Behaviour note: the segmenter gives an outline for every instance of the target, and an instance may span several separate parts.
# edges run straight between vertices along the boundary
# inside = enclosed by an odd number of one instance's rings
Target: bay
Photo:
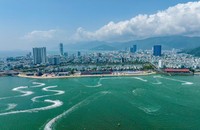
[[[200,87],[199,76],[171,76],[149,75],[151,76],[127,77],[107,77],[85,78],[52,79],[33,79],[14,77],[0,77],[0,129],[5,130],[36,130],[40,129],[71,130],[115,130],[152,129],[196,129],[200,128],[199,121],[200,123]]]

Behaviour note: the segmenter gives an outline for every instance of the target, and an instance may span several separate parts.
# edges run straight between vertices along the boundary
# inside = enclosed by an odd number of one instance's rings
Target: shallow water
[[[110,77],[88,78],[55,79],[30,79],[15,77],[0,77],[0,129],[4,130],[25,129],[30,130],[43,129],[48,130],[52,129],[61,130],[77,130],[81,129],[92,130],[99,130],[124,129],[128,130],[137,129],[196,129],[200,128],[200,87],[199,76],[177,76],[171,77],[155,75],[150,76],[130,77]]]

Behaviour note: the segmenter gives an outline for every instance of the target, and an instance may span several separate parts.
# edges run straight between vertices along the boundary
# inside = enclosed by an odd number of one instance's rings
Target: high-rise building
[[[60,51],[60,55],[63,56],[64,55],[63,44],[64,43],[60,43],[59,46]]]
[[[60,63],[60,56],[52,56],[54,57],[50,57],[48,60],[50,65],[59,65]]]
[[[77,56],[80,57],[81,56],[81,52],[79,51],[78,50]]]
[[[122,57],[121,59],[121,63],[122,63],[126,62],[126,58]]]
[[[34,64],[45,64],[47,61],[46,51],[46,47],[43,47],[39,48],[33,48],[33,54]]]
[[[133,47],[130,47],[130,51],[131,53],[135,53],[137,50],[137,45],[133,45]]]
[[[30,52],[26,55],[29,59],[31,56],[31,52]]]
[[[159,60],[158,63],[158,68],[163,68],[163,64],[162,60]]]
[[[68,52],[65,52],[64,55],[66,57],[68,57]]]
[[[153,48],[153,55],[156,56],[161,56],[161,45],[154,45]]]
[[[137,50],[137,45],[133,45],[133,52],[135,53]]]
[[[98,58],[99,57],[102,57],[102,53],[97,53]]]

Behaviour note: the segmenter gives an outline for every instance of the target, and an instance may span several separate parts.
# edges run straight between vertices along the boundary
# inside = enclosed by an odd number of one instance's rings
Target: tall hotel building
[[[47,61],[46,51],[46,47],[43,47],[39,48],[33,48],[33,54],[34,64],[45,64]]]
[[[137,49],[137,45],[133,45],[133,47],[130,47],[130,52],[132,53],[136,53]]]
[[[153,55],[156,56],[161,56],[161,45],[154,45],[153,48]]]
[[[63,56],[64,54],[63,47],[63,43],[60,43],[59,46],[60,51],[60,55]]]

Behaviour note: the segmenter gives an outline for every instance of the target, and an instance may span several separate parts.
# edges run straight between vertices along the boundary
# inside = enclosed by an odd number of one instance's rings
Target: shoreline
[[[200,75],[200,72],[194,72],[194,75]]]
[[[104,74],[96,75],[98,74],[94,75],[77,75],[61,76],[29,76],[22,74],[17,75],[17,77],[25,78],[40,79],[57,79],[72,78],[77,78],[92,77],[118,77],[122,76],[120,77],[136,76],[144,76],[149,75],[156,74],[156,72],[152,72],[148,73],[148,72],[143,71],[139,73],[127,74],[122,73],[118,74]]]

